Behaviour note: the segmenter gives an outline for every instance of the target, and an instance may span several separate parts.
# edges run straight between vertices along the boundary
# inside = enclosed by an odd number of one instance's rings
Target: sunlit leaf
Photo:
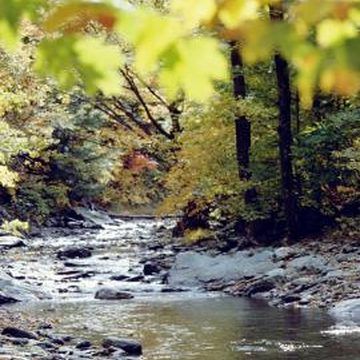
[[[119,93],[120,89],[120,79],[117,72],[122,63],[122,59],[121,54],[116,46],[105,44],[101,39],[84,37],[77,38],[73,37],[64,37],[54,40],[44,40],[39,47],[35,67],[37,71],[45,75],[52,75],[59,81],[60,85],[66,88],[70,88],[80,81],[83,81],[84,85],[88,92],[93,93],[100,90],[109,95]]]
[[[118,72],[123,63],[122,56],[118,48],[114,45],[105,44],[100,40],[96,38],[86,38],[82,38],[74,45],[81,65],[80,72],[83,76],[85,83],[91,92],[95,92],[98,88],[106,95],[112,95],[119,94],[121,82]]]
[[[315,0],[306,0],[299,2],[295,2],[291,10],[294,17],[299,20],[306,23],[307,25],[311,25],[315,24],[320,21],[324,18],[331,12],[333,5],[333,1]]]
[[[212,20],[215,15],[217,8],[216,0],[199,0],[195,1],[191,0],[172,0],[171,7],[174,12],[181,15],[185,22],[184,26],[193,27],[197,26],[202,23],[206,23]]]
[[[354,24],[348,21],[343,21],[332,19],[326,19],[321,22],[317,27],[317,40],[320,46],[326,47],[333,46],[339,44],[348,38],[352,38],[356,37],[358,33],[356,28]]]
[[[272,52],[274,48],[274,40],[271,34],[271,26],[270,22],[266,21],[255,20],[250,22],[243,26],[243,31],[242,35],[243,43],[243,55],[246,62],[250,64],[268,59]]]
[[[219,13],[219,17],[222,22],[229,28],[234,28],[240,25],[243,21],[255,19],[257,17],[259,8],[259,4],[257,0],[225,0],[221,5]]]
[[[226,58],[221,52],[215,39],[202,37],[203,38],[185,39],[177,42],[164,58],[164,66],[160,74],[160,83],[173,98],[179,90],[183,90],[188,97],[194,100],[201,101],[207,100],[213,94],[213,80],[224,80],[228,79],[228,67]]]
[[[131,12],[122,15],[118,27],[118,29],[123,36],[134,46],[136,55],[135,64],[138,71],[142,73],[146,73],[153,70],[163,52],[176,40],[183,34],[183,31],[180,23],[173,18],[169,17],[165,17],[157,13],[141,9],[135,12]]]
[[[18,179],[18,175],[17,173],[10,170],[9,169],[7,166],[1,165],[0,166],[0,185],[7,188],[12,188],[16,186],[16,183]]]
[[[297,71],[296,83],[298,87],[301,101],[302,105],[306,108],[311,108],[313,96],[316,88],[316,82],[320,68],[322,58],[320,52],[315,48],[310,46],[308,47],[304,47],[302,52],[298,51],[298,55],[295,59],[295,64]]]

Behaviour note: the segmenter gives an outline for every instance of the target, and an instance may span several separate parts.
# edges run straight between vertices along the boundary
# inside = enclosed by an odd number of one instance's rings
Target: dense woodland
[[[293,240],[331,228],[350,236],[358,236],[360,155],[360,40],[359,36],[360,6],[358,1],[284,0],[256,0],[146,1],[112,2],[29,0],[0,0],[0,35],[2,43],[0,51],[0,216],[3,229],[13,232],[27,232],[30,225],[50,225],[75,206],[96,207],[117,212],[143,212],[157,214],[184,214],[176,233],[195,241],[209,235],[209,223],[225,224],[234,223],[239,233],[266,241],[287,237]]]

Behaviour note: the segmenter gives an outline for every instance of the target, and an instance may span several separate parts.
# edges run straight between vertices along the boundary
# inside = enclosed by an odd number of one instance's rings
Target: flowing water
[[[26,277],[51,294],[52,299],[13,306],[13,311],[54,323],[57,333],[72,335],[99,343],[106,336],[134,337],[142,342],[145,360],[184,360],[301,359],[320,360],[327,359],[360,360],[360,335],[357,328],[338,328],[325,310],[297,309],[278,309],[270,307],[259,301],[228,297],[214,293],[204,293],[195,289],[180,293],[161,293],[163,286],[158,280],[147,282],[114,282],[109,279],[112,274],[136,275],[141,271],[140,256],[149,255],[143,245],[157,237],[164,223],[160,221],[138,221],[126,222],[118,220],[115,224],[107,225],[104,230],[73,234],[44,237],[34,240],[30,249],[23,258],[17,253],[13,253],[13,258],[8,258],[14,275]],[[90,277],[78,279],[64,277],[64,262],[55,259],[54,253],[56,249],[74,243],[93,246],[95,254],[90,258],[73,261],[81,271],[93,271]],[[94,299],[94,291],[104,285],[132,291],[135,295],[135,299],[116,301],[102,301]],[[171,250],[166,247],[161,251],[166,252]]]

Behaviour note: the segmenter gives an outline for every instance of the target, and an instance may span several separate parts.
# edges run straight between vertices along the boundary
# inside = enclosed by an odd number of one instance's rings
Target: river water
[[[55,324],[56,332],[90,340],[96,344],[109,335],[135,338],[142,342],[144,350],[143,360],[180,360],[305,359],[318,360],[327,359],[360,360],[360,333],[355,329],[337,327],[325,310],[303,309],[275,309],[260,301],[229,297],[214,293],[205,293],[195,289],[179,293],[161,293],[163,286],[159,281],[142,282],[112,281],[109,276],[116,274],[136,275],[141,272],[140,255],[144,257],[144,245],[159,236],[161,227],[170,226],[161,221],[143,220],[128,222],[118,220],[115,224],[106,225],[104,230],[70,233],[66,235],[52,235],[35,239],[27,253],[13,252],[7,258],[14,276],[25,276],[30,283],[34,284],[51,295],[52,299],[13,306],[12,311]],[[91,258],[72,261],[83,271],[92,271],[91,276],[81,279],[64,278],[64,262],[56,259],[54,255],[57,249],[74,243],[94,247],[94,253]],[[94,292],[103,285],[134,292],[135,299],[116,301],[102,301],[94,299]]]

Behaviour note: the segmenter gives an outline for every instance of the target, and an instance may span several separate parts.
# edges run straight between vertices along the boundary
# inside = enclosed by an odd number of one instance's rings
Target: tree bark
[[[251,124],[245,116],[241,116],[235,119],[236,151],[239,175],[240,180],[246,180],[250,178],[250,173],[249,169],[250,161],[251,133]],[[236,99],[246,97],[246,87],[245,78],[243,72],[243,63],[238,43],[234,42],[230,42],[231,50],[231,63],[233,78],[233,94]]]
[[[292,160],[292,144],[293,140],[291,122],[291,99],[290,76],[289,67],[287,61],[277,52],[274,57],[277,80],[278,94],[279,120],[278,132],[279,138],[279,146],[281,170],[282,191],[283,203],[287,227],[287,231],[289,239],[296,239],[298,232],[298,201],[295,189],[296,189]],[[272,21],[283,21],[283,8],[279,5],[270,9],[270,14]]]

